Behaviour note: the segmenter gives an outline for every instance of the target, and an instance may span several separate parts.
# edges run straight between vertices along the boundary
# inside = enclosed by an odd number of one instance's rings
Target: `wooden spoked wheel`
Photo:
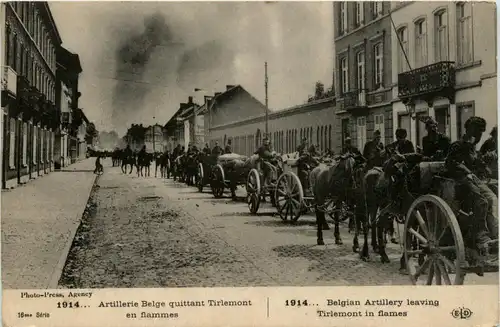
[[[260,196],[261,188],[260,175],[256,169],[251,169],[248,175],[247,180],[246,186],[247,192],[247,201],[250,212],[253,214],[257,213],[260,205]]]
[[[276,207],[281,219],[285,221],[290,220],[294,222],[298,220],[301,214],[304,196],[302,186],[298,177],[292,172],[286,172],[280,176],[277,182],[275,194]]]
[[[221,165],[219,164],[218,164],[214,167],[213,172],[213,176],[211,182],[211,187],[213,195],[217,198],[221,198],[223,196],[225,185],[225,176],[224,171]]]
[[[434,195],[423,195],[413,202],[407,214],[404,231],[404,253],[406,265],[411,280],[414,285],[423,283],[417,279],[425,274],[423,285],[463,285],[465,273],[462,267],[465,261],[465,248],[461,231],[458,222],[454,213],[447,203],[439,197]]]
[[[201,192],[203,191],[204,181],[204,172],[202,163],[198,163],[198,168],[197,183],[198,191]]]

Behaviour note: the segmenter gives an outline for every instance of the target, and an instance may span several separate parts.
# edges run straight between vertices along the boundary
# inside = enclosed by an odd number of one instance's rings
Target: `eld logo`
[[[468,319],[472,316],[473,312],[470,309],[463,307],[459,308],[457,308],[452,311],[451,314],[455,319]]]

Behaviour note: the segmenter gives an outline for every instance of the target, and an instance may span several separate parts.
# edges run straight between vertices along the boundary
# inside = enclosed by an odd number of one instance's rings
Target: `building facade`
[[[343,2],[333,2],[334,24],[335,60],[334,81],[337,103],[335,122],[335,137],[336,151],[340,151],[344,144],[345,138],[349,136],[361,151],[367,141],[371,139],[374,131],[379,130],[382,136],[382,141],[386,144],[392,140],[392,102],[391,29],[391,22],[389,14],[391,3],[386,1],[364,2]]]
[[[417,118],[424,115],[434,116],[439,124],[440,131],[448,135],[452,141],[457,140],[464,132],[463,125],[468,118],[475,115],[485,118],[488,123],[488,129],[496,125],[497,119],[496,49],[497,45],[496,22],[496,4],[489,2],[393,2],[391,10],[396,32],[392,36],[392,78],[396,85],[393,91],[394,100],[393,107],[393,116],[394,128],[401,127],[407,129],[414,143],[420,146],[425,133],[425,126]]]
[[[55,105],[56,97],[55,93],[56,83],[56,50],[62,42],[47,2],[3,2],[1,6],[1,15],[2,35],[4,42],[2,80],[9,80],[10,85],[2,85],[2,126],[3,137],[2,186],[9,188],[46,174],[53,169],[53,146],[54,134],[59,122],[58,112]],[[15,93],[11,92],[14,78],[16,80]]]
[[[85,157],[80,155],[80,142],[77,135],[81,124],[85,123],[86,117],[78,106],[78,102],[81,95],[78,89],[79,76],[82,71],[81,63],[78,56],[61,46],[56,49],[56,105],[60,110],[61,123],[56,131],[54,159],[58,167],[66,167],[80,158]]]
[[[228,140],[232,140],[232,148],[234,153],[252,155],[261,144],[265,135],[266,117],[264,105],[239,85],[235,86],[228,85],[225,92],[217,93],[212,96],[205,96],[205,103],[197,108],[197,120],[202,115],[204,126],[204,140],[212,149],[216,141],[222,146],[226,144]],[[268,112],[268,133],[274,150],[281,153],[294,153],[300,142],[301,138],[306,137],[310,144],[315,144],[321,152],[336,147],[334,139],[335,101],[334,97],[317,100],[282,110]],[[178,144],[179,138],[185,135],[185,118],[190,116],[181,116],[182,111],[178,111],[169,121],[166,125],[167,131],[176,142],[172,142],[171,148]]]
[[[146,145],[146,150],[148,153],[163,152],[165,146],[163,133],[164,127],[156,123],[155,125],[147,127],[145,134],[145,140],[144,144]]]

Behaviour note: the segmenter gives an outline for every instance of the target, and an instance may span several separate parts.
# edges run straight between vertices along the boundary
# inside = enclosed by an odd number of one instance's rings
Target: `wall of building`
[[[453,141],[460,137],[465,120],[472,115],[480,116],[486,119],[488,123],[488,131],[497,123],[496,43],[496,29],[491,27],[496,25],[496,8],[494,3],[481,2],[465,3],[465,15],[460,17],[459,3],[453,2],[434,2],[430,3],[412,2],[402,5],[394,3],[392,17],[398,30],[406,27],[408,38],[407,55],[412,69],[418,68],[416,58],[415,22],[424,19],[426,23],[426,46],[427,66],[439,60],[436,55],[437,40],[436,23],[435,13],[445,13],[446,32],[449,40],[445,44],[449,60],[455,63],[456,72],[455,103],[450,103],[449,99],[439,98],[434,99],[432,106],[421,100],[417,100],[415,107],[418,114],[428,114],[435,117],[437,111],[444,110],[448,115],[445,126],[440,126],[443,132],[447,133]],[[423,126],[416,120],[411,120],[410,128],[412,141],[419,144],[423,135]],[[401,125],[399,117],[405,113],[406,109],[401,102],[395,101],[393,105],[393,117],[394,129]],[[393,96],[397,97],[398,91],[397,84],[398,74],[401,70],[396,59],[392,63],[392,76],[396,86],[393,90]],[[392,57],[397,58],[402,55],[395,33],[393,37]],[[470,33],[471,37],[463,41],[459,37],[459,24],[463,24]],[[460,50],[469,47],[471,56],[465,56],[466,60],[460,54]]]
[[[282,153],[288,153],[295,152],[296,148],[300,143],[301,137],[307,137],[310,143],[318,144],[321,151],[328,149],[339,150],[338,144],[335,144],[334,131],[335,114],[334,103],[331,99],[318,103],[314,103],[303,105],[288,109],[274,112],[269,115],[269,133],[272,145],[275,151]],[[243,120],[237,123],[229,122],[216,128],[210,130],[209,144],[212,148],[217,140],[220,145],[225,145],[225,141],[231,138],[232,142],[233,152],[246,155],[253,154],[261,144],[265,131],[265,118],[262,114],[261,117]]]
[[[46,2],[6,2],[1,4],[2,8],[2,38],[5,42],[4,47],[3,66],[9,66],[19,76],[24,76],[28,87],[35,87],[43,97],[43,106],[38,110],[46,110],[46,106],[52,108],[55,102],[55,50],[61,41],[51,19],[50,10]],[[46,174],[53,169],[53,145],[55,138],[53,129],[45,119],[39,120],[33,113],[35,109],[31,103],[22,105],[19,101],[23,92],[17,92],[17,99],[1,109],[4,116],[3,133],[6,145],[2,154],[3,158],[2,186],[9,188]]]

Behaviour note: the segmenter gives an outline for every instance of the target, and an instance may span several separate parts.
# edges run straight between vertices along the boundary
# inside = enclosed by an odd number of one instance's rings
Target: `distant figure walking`
[[[99,174],[97,175],[103,174],[103,166],[101,162],[101,155],[98,155],[95,162],[95,167],[94,174]]]

